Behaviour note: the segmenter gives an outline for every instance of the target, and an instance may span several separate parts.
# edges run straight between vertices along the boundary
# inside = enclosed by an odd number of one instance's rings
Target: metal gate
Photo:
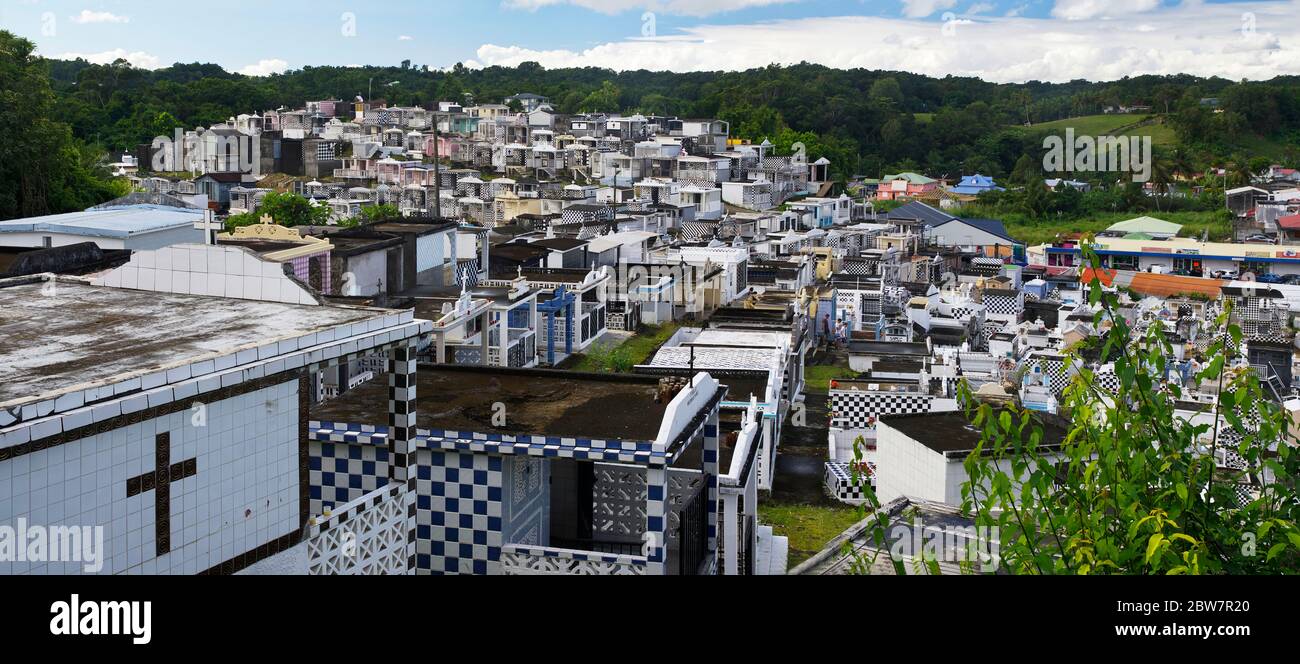
[[[680,511],[680,519],[678,531],[679,551],[679,575],[698,575],[700,567],[707,555],[708,536],[707,531],[707,490],[702,490]]]

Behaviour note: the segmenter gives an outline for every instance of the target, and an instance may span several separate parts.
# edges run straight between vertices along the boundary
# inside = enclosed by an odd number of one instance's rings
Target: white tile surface
[[[190,409],[0,462],[0,524],[14,525],[21,516],[31,525],[104,526],[105,574],[193,574],[298,529],[298,479],[297,380],[205,406],[205,418],[197,418]],[[171,484],[172,552],[155,558],[155,491],[127,498],[126,479],[154,469],[155,433],[171,431],[172,463],[197,458],[198,475]],[[84,573],[80,562],[13,562],[0,571],[15,574]]]

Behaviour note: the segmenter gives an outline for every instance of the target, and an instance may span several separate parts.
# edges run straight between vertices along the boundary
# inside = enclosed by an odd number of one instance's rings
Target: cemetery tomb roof
[[[92,286],[81,281],[58,279],[52,286],[40,279],[21,278],[0,282],[0,388],[0,404],[37,397],[48,400],[51,396],[182,366],[279,341],[295,339],[340,326],[392,316],[395,312],[351,307],[294,305],[270,302]]]
[[[658,434],[669,402],[656,403],[659,379],[651,376],[609,376],[562,371],[442,366],[420,368],[417,375],[417,427],[423,430],[538,435],[600,439],[654,441]],[[371,381],[349,391],[345,397],[313,407],[312,420],[382,426],[387,424],[388,388],[385,381]],[[504,405],[506,426],[495,426],[496,404]]]

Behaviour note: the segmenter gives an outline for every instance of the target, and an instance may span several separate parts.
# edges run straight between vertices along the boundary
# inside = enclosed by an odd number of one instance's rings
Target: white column
[[[499,366],[504,367],[509,367],[509,361],[508,351],[509,343],[509,311],[500,312],[500,318],[498,323],[500,336],[499,341]]]
[[[724,517],[723,529],[724,545],[724,560],[723,570],[725,575],[732,576],[739,574],[739,549],[741,545],[738,529],[739,525],[738,510],[739,494],[726,493],[722,496]]]
[[[745,482],[745,489],[741,516],[746,522],[750,523],[749,517],[757,515],[758,495],[758,485],[756,475],[752,474]],[[752,521],[753,527],[748,528],[744,541],[740,542],[740,546],[751,546],[753,551],[757,552],[757,518]]]

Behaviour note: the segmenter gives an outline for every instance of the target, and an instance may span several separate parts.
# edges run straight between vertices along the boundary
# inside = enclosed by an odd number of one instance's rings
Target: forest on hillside
[[[596,69],[546,69],[537,64],[471,69],[458,65],[444,72],[411,67],[408,62],[394,67],[309,67],[266,77],[247,77],[211,64],[183,64],[152,71],[133,68],[123,61],[100,66],[79,60],[47,62],[58,103],[56,119],[69,124],[82,140],[119,150],[180,127],[207,126],[238,114],[297,107],[310,100],[373,96],[394,105],[432,105],[438,101],[496,103],[513,94],[529,92],[550,97],[560,113],[591,111],[655,113],[691,117],[716,117],[730,122],[735,136],[756,141],[771,139],[780,149],[801,140],[813,154],[830,158],[839,177],[868,176],[912,170],[943,178],[977,172],[1008,176],[1023,153],[1041,154],[1041,138],[1032,125],[1063,119],[1101,114],[1108,107],[1149,105],[1151,114],[1174,129],[1185,158],[1207,166],[1262,156],[1278,161],[1300,160],[1300,78],[1290,77],[1264,82],[1239,82],[1183,76],[1142,76],[1111,82],[995,84],[968,77],[935,78],[902,72],[833,69],[818,65],[772,66],[739,72],[682,73]],[[1217,98],[1220,112],[1201,101]]]
[[[308,100],[345,99],[369,95],[393,105],[433,106],[438,100],[497,104],[510,95],[529,92],[550,97],[560,113],[591,111],[636,112],[719,118],[730,122],[733,136],[756,141],[771,140],[781,152],[802,141],[812,157],[829,157],[837,180],[910,171],[946,178],[979,172],[1016,183],[1038,173],[1044,134],[1058,130],[1061,120],[1102,114],[1109,106],[1150,106],[1143,115],[1131,116],[1136,132],[1149,125],[1172,136],[1157,145],[1157,158],[1186,175],[1223,167],[1240,177],[1261,164],[1300,165],[1300,77],[1280,77],[1266,82],[1235,82],[1217,78],[1141,76],[1110,82],[996,84],[968,77],[937,78],[901,72],[833,69],[818,65],[772,66],[737,72],[683,73],[597,69],[547,69],[536,63],[475,69],[457,65],[444,71],[412,67],[408,61],[389,67],[309,67],[264,77],[248,77],[212,64],[178,64],[158,70],[139,69],[122,60],[109,64],[41,59],[31,54],[30,44],[0,30],[0,77],[6,96],[17,94],[4,76],[42,77],[36,98],[49,100],[35,107],[51,124],[70,131],[70,143],[80,155],[121,151],[183,127],[209,126],[239,114],[298,107]],[[6,108],[20,107],[16,95]],[[0,218],[8,210],[0,197]]]

